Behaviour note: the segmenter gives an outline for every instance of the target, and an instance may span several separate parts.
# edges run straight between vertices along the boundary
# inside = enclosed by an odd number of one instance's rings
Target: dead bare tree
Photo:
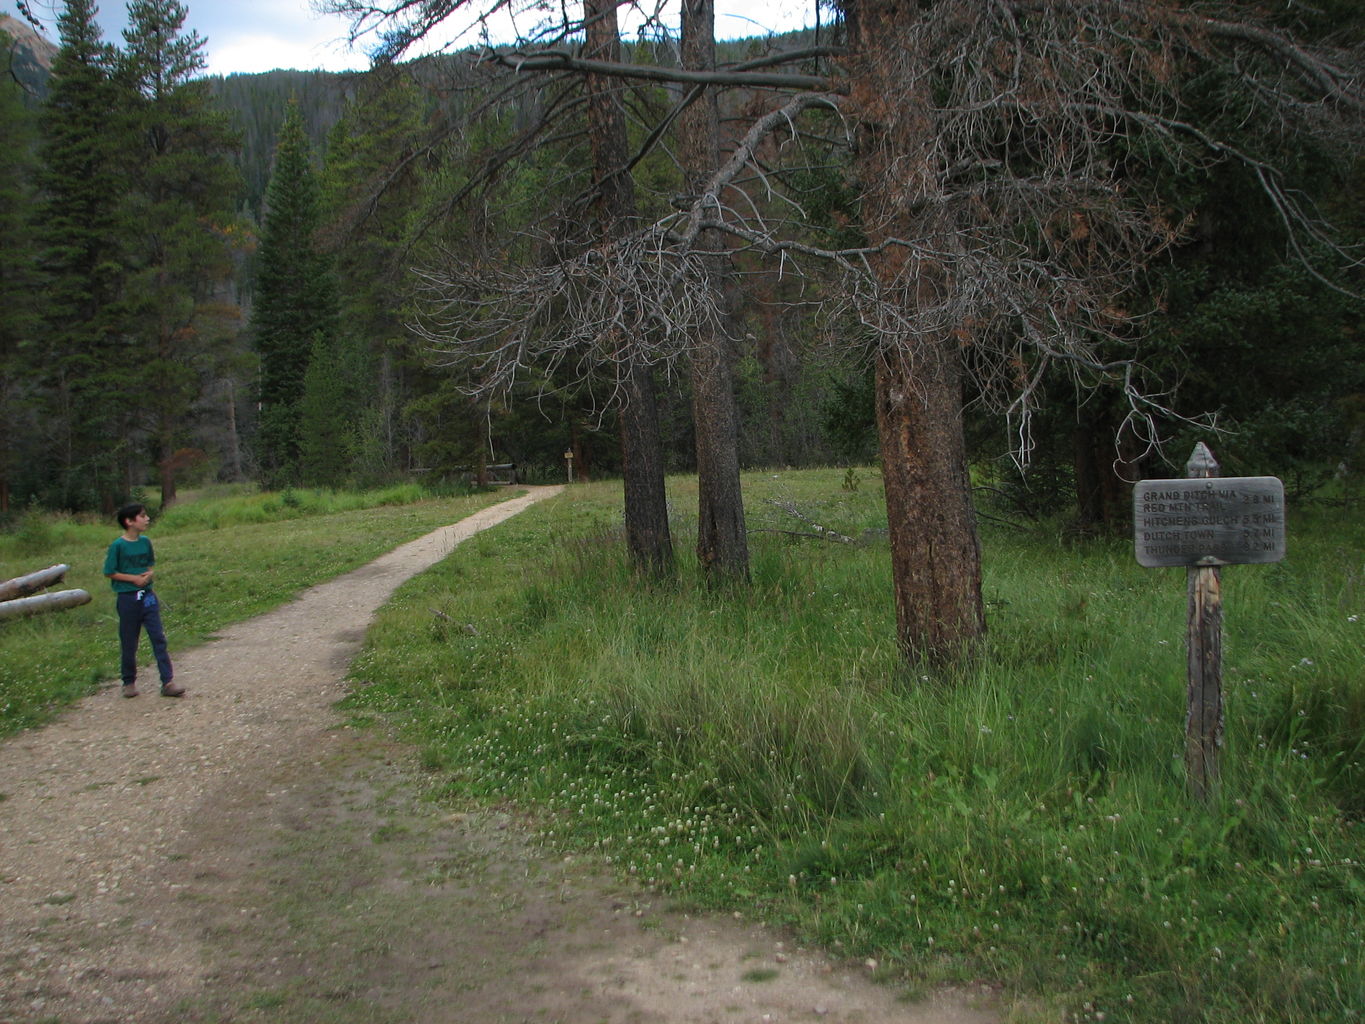
[[[665,575],[673,569],[673,549],[667,509],[663,456],[653,372],[643,359],[637,337],[617,329],[611,336],[610,347],[622,354],[620,377],[623,394],[620,411],[624,501],[627,547],[634,565],[655,575]],[[596,186],[592,206],[595,211],[600,243],[628,235],[637,221],[634,181],[629,172],[627,123],[618,80],[590,73],[584,81],[588,95],[588,130],[592,151]],[[608,0],[584,0],[585,34],[584,57],[619,65],[621,48],[616,5]]]
[[[960,375],[967,355],[1009,389],[1009,411],[1024,418],[1034,389],[1050,367],[1060,362],[1082,377],[1118,375],[1132,397],[1132,424],[1143,428],[1152,413],[1134,387],[1131,362],[1107,362],[1100,353],[1131,338],[1139,318],[1121,305],[1144,268],[1183,230],[1133,171],[1140,159],[1175,166],[1222,158],[1242,159],[1254,168],[1296,234],[1322,232],[1264,161],[1219,142],[1219,127],[1183,121],[1182,85],[1192,70],[1215,63],[1235,70],[1267,119],[1268,131],[1289,127],[1279,117],[1290,107],[1314,112],[1301,122],[1359,137],[1360,72],[1252,22],[1214,22],[1184,4],[1106,0],[942,0],[909,13],[893,0],[845,0],[851,54],[845,64],[854,91],[845,109],[857,125],[856,171],[862,186],[864,226],[874,249],[853,304],[876,332],[877,395],[901,644],[911,653],[949,659],[984,633],[979,563],[962,439]]]
[[[621,409],[628,545],[636,562],[657,571],[672,563],[651,365],[655,360],[638,354],[648,338],[628,329],[642,318],[627,308],[635,295],[630,289],[615,290],[621,306],[610,315],[585,314],[577,296],[560,294],[558,285],[572,286],[579,276],[572,267],[562,276],[554,270],[566,247],[550,244],[558,255],[545,270],[510,282],[501,268],[487,273],[464,256],[452,258],[446,271],[425,274],[427,291],[435,297],[436,311],[423,320],[423,332],[434,348],[474,371],[475,389],[486,393],[506,388],[537,354],[552,374],[561,371],[567,358],[577,363],[570,380],[608,378],[608,403]],[[676,265],[684,270],[683,294],[709,290],[714,298],[699,305],[707,315],[686,319],[692,334],[683,350],[691,356],[699,487],[698,559],[706,569],[731,577],[747,578],[748,564],[739,476],[737,425],[731,367],[731,324],[721,311],[726,286],[727,256],[709,235],[691,256]],[[633,215],[634,204],[623,117],[607,83],[620,80],[602,70],[621,67],[616,3],[588,1],[578,21],[565,10],[525,34],[541,43],[558,42],[582,29],[585,43],[574,51],[575,67],[537,67],[538,76],[570,74],[585,83],[589,137],[594,156],[593,208],[599,236],[617,237]],[[390,59],[435,29],[445,15],[481,9],[459,1],[445,4],[392,4],[385,10],[349,2],[328,5],[351,16],[356,33],[367,25],[389,25],[383,52]],[[677,109],[684,192],[711,174],[719,147],[715,99],[700,85]],[[689,0],[683,18],[682,61],[704,71],[714,67],[713,11],[710,0]],[[493,315],[473,292],[526,302],[522,310]],[[489,50],[485,57],[519,74],[525,70],[518,54]],[[515,12],[515,4],[491,4],[481,8],[486,15]],[[497,355],[489,357],[481,343],[491,342]],[[565,331],[566,318],[577,325]]]
[[[843,279],[824,304],[865,326],[876,371],[878,415],[901,646],[912,656],[946,661],[971,646],[986,630],[980,591],[980,558],[963,441],[961,376],[969,365],[980,388],[1018,422],[1021,453],[1028,449],[1028,417],[1038,386],[1055,367],[1071,373],[1086,387],[1108,378],[1129,397],[1129,430],[1154,445],[1161,400],[1143,389],[1129,344],[1143,330],[1143,313],[1125,306],[1146,269],[1186,228],[1140,174],[1142,161],[1177,169],[1230,158],[1253,170],[1292,238],[1326,247],[1347,263],[1352,261],[1264,155],[1226,142],[1226,123],[1195,123],[1181,90],[1192,74],[1216,65],[1237,80],[1265,133],[1305,131],[1349,147],[1361,142],[1361,53],[1306,47],[1262,24],[1202,18],[1192,6],[1107,0],[941,1],[909,8],[893,0],[845,0],[847,54],[841,63],[849,95],[808,96],[756,125],[694,207],[701,227],[730,232],[751,246],[795,263],[816,255],[839,266]],[[866,247],[823,252],[797,241],[786,225],[764,222],[735,186],[744,168],[760,173],[758,138],[818,102],[837,106],[850,125]]]
[[[722,578],[747,580],[749,575],[748,545],[743,513],[738,450],[738,418],[734,393],[734,331],[731,325],[732,289],[729,254],[724,249],[724,235],[711,229],[699,230],[691,252],[701,271],[699,286],[709,293],[704,297],[716,315],[705,318],[691,344],[693,415],[698,476],[698,560],[704,571]],[[677,124],[685,196],[701,189],[720,161],[719,109],[715,90],[701,85],[701,92],[680,114]],[[714,0],[681,0],[681,70],[699,74],[715,70]]]

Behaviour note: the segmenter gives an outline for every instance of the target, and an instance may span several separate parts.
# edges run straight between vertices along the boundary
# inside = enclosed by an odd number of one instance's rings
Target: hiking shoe
[[[186,691],[185,687],[173,682],[163,683],[160,689],[161,695],[167,697],[180,697],[184,695]]]
[[[139,692],[135,684],[123,684],[121,690],[122,696],[126,698],[132,698],[138,696]]]

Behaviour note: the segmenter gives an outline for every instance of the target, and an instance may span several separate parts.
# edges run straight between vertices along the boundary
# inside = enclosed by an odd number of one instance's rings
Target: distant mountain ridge
[[[0,50],[0,69],[9,73],[24,88],[31,106],[41,102],[46,96],[53,61],[58,51],[58,47],[39,34],[28,24],[7,14],[0,14],[0,32],[9,37],[12,43]]]

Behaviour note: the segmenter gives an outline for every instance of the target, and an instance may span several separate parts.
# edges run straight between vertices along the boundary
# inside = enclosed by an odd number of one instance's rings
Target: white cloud
[[[277,68],[343,70],[361,68],[368,64],[364,55],[348,49],[345,41],[346,23],[342,18],[318,15],[309,8],[307,0],[189,0],[187,26],[196,30],[207,40],[208,72],[216,74],[260,72]]]
[[[208,73],[219,74],[260,72],[277,68],[347,70],[364,68],[369,63],[363,52],[350,49],[346,43],[347,21],[341,17],[316,14],[308,0],[182,0],[188,8],[187,30],[196,30],[207,42]],[[717,0],[717,34],[724,39],[813,25],[815,0]],[[99,0],[98,20],[108,41],[121,44],[126,20],[125,0]],[[56,42],[56,16],[61,0],[33,0],[34,13],[44,21],[47,37]],[[451,36],[460,36],[455,45],[470,45],[478,42],[477,32],[462,34],[452,29]],[[665,17],[676,23],[676,2],[665,3]],[[0,9],[18,15],[13,0],[0,0]]]
[[[309,70],[317,68],[336,71],[362,67],[365,63],[363,56],[346,52],[340,45],[328,46],[330,39],[309,46],[297,38],[289,40],[273,34],[243,31],[222,33],[209,39],[207,53],[209,74],[255,73],[284,68]]]

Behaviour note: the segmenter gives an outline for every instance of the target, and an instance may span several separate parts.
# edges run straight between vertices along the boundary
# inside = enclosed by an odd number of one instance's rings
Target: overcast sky
[[[343,70],[367,67],[365,53],[348,49],[345,39],[348,26],[343,18],[315,14],[309,0],[182,0],[188,9],[185,31],[194,30],[206,39],[207,73],[218,74],[262,72],[278,68]],[[717,37],[734,38],[813,25],[815,0],[717,0]],[[98,0],[98,19],[107,41],[122,45],[122,31],[126,24],[125,0]],[[57,43],[56,14],[61,8],[61,0],[30,0],[32,11],[44,24],[46,37]],[[14,0],[0,0],[0,11],[19,17]],[[465,44],[477,43],[477,35],[465,37]]]

